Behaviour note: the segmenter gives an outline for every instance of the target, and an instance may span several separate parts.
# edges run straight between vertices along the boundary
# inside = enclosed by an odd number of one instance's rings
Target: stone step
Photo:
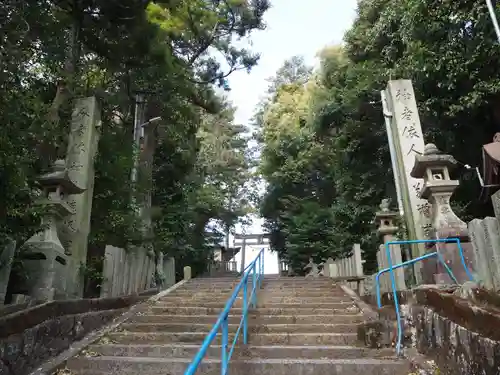
[[[202,305],[206,302],[216,303],[220,303],[225,304],[229,300],[231,296],[214,296],[210,295],[200,296],[182,297],[172,296],[167,295],[167,296],[160,298],[157,303],[165,303],[176,304],[188,302],[189,303],[193,303],[202,304]],[[242,296],[235,298],[235,302],[242,302],[243,298]]]
[[[204,332],[208,333],[212,328],[214,324],[212,323],[182,323],[173,322],[169,323],[123,323],[120,327],[120,329],[129,332],[148,332],[146,333],[155,332]],[[238,323],[236,324],[229,324],[228,326],[229,332],[235,332],[240,324]],[[115,331],[120,333],[120,330]]]
[[[238,282],[242,279],[238,276],[234,276],[232,275],[230,276],[221,277],[203,278],[193,278],[186,283],[187,284],[205,284],[220,283],[218,284],[227,283],[233,283]]]
[[[333,316],[337,314],[344,315],[359,315],[359,309],[356,307],[342,308],[338,309],[311,307],[302,307],[305,305],[294,306],[296,307],[260,307],[258,310],[258,314],[265,315],[291,315],[296,316],[327,315]],[[147,314],[158,315],[165,314],[174,315],[178,314],[185,315],[219,315],[222,311],[225,305],[221,304],[216,307],[198,306],[176,306],[164,304],[150,306],[144,313]],[[235,315],[242,315],[242,308],[234,307],[230,310],[230,314]]]
[[[357,334],[353,333],[255,333],[249,332],[249,343],[253,345],[273,345],[277,344],[284,345],[353,345],[357,343]],[[108,334],[105,341],[115,344],[154,344],[185,343],[196,343],[201,344],[208,333],[208,329],[206,332],[112,332]],[[220,344],[221,340],[220,331],[214,339],[214,344]],[[234,333],[230,332],[229,337],[230,343],[234,338]],[[238,341],[242,340],[241,333]]]
[[[193,289],[193,290],[178,289],[168,294],[169,296],[174,297],[183,297],[198,296],[205,295],[210,292],[210,295],[219,296],[225,296],[229,298],[233,295],[234,289],[232,289],[228,291],[221,291],[215,290],[207,292],[206,290]]]
[[[221,290],[217,288],[206,288],[202,287],[184,288],[174,291],[170,294],[174,296],[179,296],[190,295],[194,293],[200,294],[205,293],[203,294],[227,295],[228,297],[232,295],[234,291],[236,286],[226,290]],[[252,288],[248,287],[248,293],[251,293]],[[239,293],[239,294],[243,294],[243,287]],[[257,289],[261,291],[263,289]]]
[[[218,315],[222,313],[223,309],[222,305],[217,307],[197,306],[187,306],[183,305],[179,306],[175,306],[166,304],[162,304],[160,305],[154,305],[148,308],[148,309],[145,313],[149,313],[153,315],[164,315],[162,314],[175,315],[179,314],[182,315]],[[236,315],[242,315],[242,308],[231,308],[231,314]]]
[[[325,290],[317,290],[313,291],[309,290],[296,292],[297,291],[285,291],[287,290],[279,291],[261,290],[257,295],[266,295],[272,296],[276,298],[283,297],[297,297],[299,298],[304,297],[321,298],[319,297],[350,298],[344,293],[338,292],[334,290],[327,289]]]
[[[315,345],[355,345],[357,342],[357,333],[328,333],[323,333],[249,333],[249,343],[253,345],[302,345],[306,346]]]
[[[357,332],[357,324],[268,324],[264,325],[255,323],[249,319],[249,332],[264,333],[350,333]],[[171,322],[167,323],[123,323],[117,331],[137,332],[208,332],[213,328],[213,323],[184,323]],[[229,332],[236,332],[239,326],[239,322],[227,324]]]
[[[203,332],[110,332],[102,342],[109,342],[115,344],[135,345],[138,344],[160,344],[183,343],[192,343],[201,344],[208,333],[208,331]],[[220,333],[214,339],[213,344],[221,344],[221,336]],[[228,337],[231,343],[234,338],[234,332],[230,332]]]
[[[334,297],[330,296],[324,297],[292,297],[294,296],[277,297],[273,295],[265,295],[263,294],[258,296],[258,300],[264,303],[274,303],[278,304],[283,303],[294,303],[311,304],[315,305],[318,303],[324,303],[349,304],[353,305],[353,301],[348,297]]]
[[[256,358],[249,360],[232,360],[229,367],[231,374],[236,375],[258,374],[273,375],[296,375],[317,374],[340,375],[359,375],[360,371],[373,375],[400,375],[409,369],[408,363],[402,361],[378,359],[270,359]],[[90,358],[81,357],[73,358],[68,361],[68,368],[72,373],[82,375],[127,374],[161,375],[169,374],[176,375],[183,374],[191,362],[192,358],[167,358],[102,356]],[[221,371],[220,360],[216,359],[205,359],[198,368],[197,374],[214,375],[219,375]]]
[[[296,316],[313,315],[317,314],[320,315],[330,315],[332,316],[337,314],[344,315],[359,315],[360,311],[357,306],[352,306],[345,308],[339,308],[323,307],[316,305],[310,307],[306,307],[302,304],[294,304],[293,307],[280,305],[274,305],[267,307],[259,307],[256,312],[257,314],[272,315],[292,315]]]
[[[345,323],[358,324],[365,320],[363,315],[327,315],[270,315],[256,314],[256,312],[250,312],[248,318],[252,324],[304,324],[325,323],[338,324]],[[202,323],[210,323],[214,324],[218,319],[218,315],[197,315],[153,314],[143,314],[134,316],[127,322],[140,323],[167,323],[171,322],[180,323],[189,323],[193,322]],[[229,323],[235,324],[239,324],[242,317],[242,313],[233,313],[232,309],[229,318]]]
[[[259,313],[255,312],[250,313],[249,317],[249,321],[254,321],[256,322],[251,324],[319,324],[323,323],[332,324],[358,324],[365,321],[365,317],[361,314],[356,315],[352,314],[340,315],[342,314],[333,314],[301,315],[266,315],[259,311]]]
[[[349,298],[343,291],[329,290],[331,289],[325,290],[314,290],[306,289],[299,291],[282,289],[284,290],[273,290],[265,289],[260,293],[267,295],[271,295],[275,297],[289,297],[287,296],[296,297],[340,297]]]
[[[246,348],[238,347],[235,348],[235,354],[240,357],[255,358],[304,358],[309,359],[342,358],[393,358],[395,354],[394,348],[386,348],[379,350],[353,346],[273,346],[247,346]],[[174,357],[183,358],[191,358],[196,355],[201,346],[199,345],[182,344],[158,345],[126,345],[111,344],[107,345],[91,345],[85,352],[93,356],[141,357],[155,357],[170,358]],[[211,345],[206,352],[206,358],[220,358],[221,354],[221,346],[215,345]]]
[[[184,291],[207,291],[209,290],[215,292],[220,292],[231,293],[237,287],[238,283],[230,283],[228,284],[223,285],[203,284],[186,284],[180,287],[173,291],[173,292]]]
[[[218,279],[214,279],[210,280],[206,279],[193,279],[189,281],[182,286],[183,288],[191,286],[203,286],[207,287],[212,286],[219,286],[222,288],[227,288],[238,284],[242,281],[241,280],[240,278],[231,278],[226,280]]]
[[[203,307],[217,309],[221,310],[226,306],[227,300],[216,301],[212,301],[209,299],[204,301],[190,300],[168,300],[162,299],[156,303],[154,307]],[[241,308],[243,300],[235,301],[234,306]]]
[[[336,290],[341,291],[342,289],[336,285],[334,285],[331,283],[326,283],[304,284],[270,284],[264,282],[262,285],[262,289],[267,290],[299,290],[297,289],[304,290]]]
[[[315,285],[336,285],[332,280],[328,278],[314,279],[271,279],[264,277],[263,282],[266,286],[269,285],[281,285],[285,286],[292,285],[310,286]]]
[[[127,322],[134,323],[190,323],[194,322],[202,324],[215,324],[220,315],[193,315],[157,314],[159,315],[151,314],[144,314],[142,315],[137,315],[129,319]],[[239,314],[231,314],[228,318],[230,324],[239,324],[242,317],[241,313]],[[249,320],[256,318],[249,315]]]
[[[319,302],[317,303],[311,303],[315,308],[330,309],[345,310],[349,310],[356,309],[356,311],[360,311],[354,303],[323,302]],[[290,309],[300,308],[308,304],[303,302],[292,302],[288,303],[282,302],[271,302],[263,301],[257,303],[259,308],[275,308],[285,309],[292,308]]]
[[[353,333],[357,332],[357,324],[328,324],[326,323],[320,324],[262,324],[258,325],[252,322],[249,322],[249,331],[259,333]]]

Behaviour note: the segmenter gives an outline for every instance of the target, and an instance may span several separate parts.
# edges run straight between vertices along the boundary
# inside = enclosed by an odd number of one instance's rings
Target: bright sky
[[[230,87],[229,98],[237,108],[236,117],[236,123],[248,124],[259,100],[264,94],[268,86],[267,78],[272,77],[281,66],[285,60],[295,55],[302,55],[308,64],[316,65],[316,54],[325,46],[341,43],[345,32],[351,25],[354,19],[357,4],[357,0],[271,0],[272,8],[265,13],[266,30],[252,34],[251,39],[253,43],[252,50],[262,55],[258,65],[249,74],[245,71],[239,71],[232,74],[229,78]],[[247,232],[261,232],[261,220],[256,219]]]
[[[357,0],[271,0],[272,7],[265,15],[266,30],[252,34],[252,50],[261,54],[261,58],[258,65],[249,74],[244,71],[239,71],[232,74],[229,79],[230,88],[229,98],[237,108],[236,117],[236,123],[248,125],[259,100],[264,94],[268,86],[267,78],[272,77],[281,66],[285,60],[295,55],[302,55],[308,64],[317,66],[316,55],[323,47],[342,42],[343,36],[354,20]],[[278,267],[276,254],[271,254],[268,249],[264,257],[269,260],[266,263],[266,273],[277,273]],[[255,218],[251,227],[247,228],[246,233],[259,233],[263,231],[261,219]],[[245,264],[250,263],[258,253],[261,247],[253,247],[247,250]],[[241,260],[241,254],[237,254],[236,259],[239,267]],[[241,233],[241,227],[237,226],[236,231]]]

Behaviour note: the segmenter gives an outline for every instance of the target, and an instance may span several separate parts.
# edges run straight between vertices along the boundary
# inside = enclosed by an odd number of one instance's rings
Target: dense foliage
[[[246,209],[243,190],[239,188],[248,170],[248,159],[242,127],[234,124],[232,110],[226,100],[216,93],[217,86],[227,89],[226,77],[237,69],[250,69],[258,62],[258,56],[243,48],[241,41],[253,31],[264,27],[262,18],[269,5],[267,0],[184,0],[180,1],[116,0],[39,0],[33,1],[5,0],[0,10],[0,116],[3,128],[0,138],[0,238],[13,237],[21,244],[39,226],[39,218],[32,205],[36,195],[36,177],[56,159],[65,155],[72,101],[76,97],[97,95],[102,107],[102,130],[96,163],[95,189],[89,254],[101,254],[105,244],[122,246],[143,241],[131,197],[130,173],[133,163],[133,146],[134,94],[142,91],[154,104],[155,114],[163,118],[159,130],[159,143],[153,168],[153,203],[156,207],[154,226],[154,241],[156,248],[177,258],[179,267],[196,259],[198,271],[202,270],[207,259],[207,223],[216,220],[231,228]]]
[[[485,2],[476,1],[394,0],[360,0],[358,4],[357,17],[352,28],[346,33],[344,46],[328,48],[320,53],[321,67],[312,74],[299,58],[291,58],[277,74],[270,87],[270,94],[258,109],[256,117],[262,149],[261,170],[268,184],[262,204],[262,213],[272,234],[272,246],[299,271],[311,255],[318,261],[348,253],[353,243],[361,243],[365,253],[368,268],[372,268],[378,240],[374,234],[372,220],[382,198],[391,197],[396,201],[387,140],[380,100],[380,90],[384,89],[389,79],[412,79],[416,95],[426,142],[432,142],[462,163],[479,166],[481,162],[481,145],[491,142],[494,133],[500,129],[498,105],[500,97],[500,50]],[[479,202],[479,182],[474,178],[465,178],[465,169],[459,168],[454,175],[463,181],[454,196],[454,207],[465,221],[491,213],[491,204]]]

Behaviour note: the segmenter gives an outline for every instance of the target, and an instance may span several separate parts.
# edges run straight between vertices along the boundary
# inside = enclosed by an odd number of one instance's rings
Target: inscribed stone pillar
[[[498,221],[494,218],[490,217],[486,217],[482,222],[483,231],[485,235],[486,252],[486,256],[489,261],[491,274],[495,290],[500,290],[500,230]]]
[[[354,244],[353,247],[353,256],[355,267],[355,276],[364,276],[363,265],[366,261],[362,259],[362,254],[363,252],[360,246],[360,244]]]
[[[454,191],[459,185],[459,181],[450,179],[450,169],[456,166],[457,162],[451,155],[444,154],[433,144],[427,144],[423,154],[416,157],[415,163],[411,176],[424,179],[421,196],[429,201],[432,206],[432,239],[460,238],[465,260],[470,271],[474,273],[474,256],[472,246],[469,240],[467,225],[454,213],[450,205],[450,200]],[[458,281],[462,283],[468,280],[467,274],[462,264],[459,251],[455,243],[438,243],[434,247],[451,269]],[[434,282],[439,283],[451,283],[452,281],[448,276],[442,264],[438,262]],[[430,275],[425,275],[426,280],[430,281]]]
[[[191,267],[189,266],[185,266],[183,270],[183,279],[187,281],[191,279],[192,278],[192,274]]]
[[[489,238],[486,233],[483,223],[484,220],[474,219],[468,224],[468,230],[474,252],[477,275],[475,275],[475,280],[481,283],[486,289],[492,289],[495,284],[493,280],[493,273],[496,273],[497,266],[495,266],[495,259],[490,243],[487,243],[487,238]]]
[[[0,246],[3,246],[0,250],[0,305],[4,304],[11,271],[12,265],[14,259],[16,247],[16,242],[8,237],[6,240],[1,242]]]
[[[398,203],[404,205],[400,209],[404,214],[406,225],[409,235],[409,239],[417,239],[421,240],[429,237],[430,213],[426,201],[420,197],[420,192],[423,182],[421,178],[415,178],[411,174],[416,155],[422,154],[424,147],[424,141],[414,92],[411,80],[390,80],[386,90],[382,92],[382,101],[384,108],[384,115],[388,124],[387,128],[396,185],[399,197]],[[424,245],[412,245],[412,257],[423,255],[426,251]],[[420,272],[416,272],[417,276],[417,282],[421,282],[418,276]],[[414,268],[419,269],[421,264],[416,264]]]
[[[500,225],[500,190],[491,195],[491,199],[494,211],[495,216],[499,223]]]
[[[383,254],[384,258],[388,263],[387,253],[385,244],[396,240],[395,235],[399,229],[396,225],[395,221],[399,215],[397,212],[393,212],[389,210],[389,200],[383,200],[380,206],[380,211],[377,212],[375,216],[375,221],[377,225],[377,232],[383,239],[384,244],[380,247]],[[392,265],[402,263],[401,248],[399,244],[394,244],[389,247]],[[406,288],[404,272],[404,268],[395,269],[394,271],[396,286],[396,290],[405,290]],[[391,290],[391,286],[392,284],[389,272],[385,278],[388,282],[389,290]],[[389,266],[387,262],[385,266]]]
[[[66,218],[60,228],[60,237],[65,247],[71,255],[68,278],[68,292],[75,297],[80,297],[83,292],[83,275],[80,268],[86,264],[88,237],[90,230],[90,222],[94,184],[94,161],[97,151],[101,123],[100,118],[100,109],[96,97],[88,97],[76,100],[72,116],[66,163],[71,181],[77,186],[85,190],[82,194],[69,196],[68,202],[75,212]]]
[[[326,262],[324,263],[323,268],[323,275],[326,277],[333,277],[330,272],[330,264],[331,266],[334,262],[332,258],[330,258],[332,257],[328,258]]]

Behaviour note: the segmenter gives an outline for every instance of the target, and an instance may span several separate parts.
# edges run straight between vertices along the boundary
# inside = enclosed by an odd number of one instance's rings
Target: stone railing
[[[474,254],[475,277],[476,281],[480,282],[486,289],[500,290],[500,230],[498,220],[492,217],[487,217],[483,219],[475,219],[468,223],[468,228]]]
[[[348,282],[349,287],[360,292],[364,289],[362,285],[362,281],[364,278],[363,264],[366,262],[362,258],[362,251],[359,244],[354,244],[351,253],[348,257],[341,258],[334,260],[330,257],[323,265],[323,270],[322,272],[324,276],[339,280]]]
[[[209,264],[208,271],[208,275],[211,276],[215,276],[222,275],[226,273],[233,273],[238,272],[237,267],[237,262],[235,261],[216,261],[214,262]]]
[[[280,260],[279,263],[279,274],[282,276],[284,276],[288,275],[289,271],[289,266],[286,261]]]
[[[377,258],[378,270],[388,269],[389,265],[386,249],[384,245],[380,245],[379,249],[377,253]],[[403,267],[398,269],[394,270],[396,290],[400,291],[406,289],[405,276]],[[392,291],[390,273],[388,272],[381,275],[379,280],[380,282],[380,289],[381,293],[387,293]],[[393,255],[396,251],[401,252],[399,245],[394,246],[390,249],[391,253],[391,260],[393,265],[400,262],[395,262],[393,258],[399,258],[394,256]],[[373,283],[372,288],[376,287]],[[399,259],[402,259],[400,254]]]
[[[153,283],[153,279],[156,271],[162,280],[158,287],[163,289],[175,284],[175,264],[173,258],[164,259],[162,254],[158,255],[156,261],[154,254],[149,254],[142,248],[128,251],[124,249],[107,245],[105,251],[105,257],[103,267],[103,278],[100,297],[104,298],[131,294],[141,292],[150,288]]]

